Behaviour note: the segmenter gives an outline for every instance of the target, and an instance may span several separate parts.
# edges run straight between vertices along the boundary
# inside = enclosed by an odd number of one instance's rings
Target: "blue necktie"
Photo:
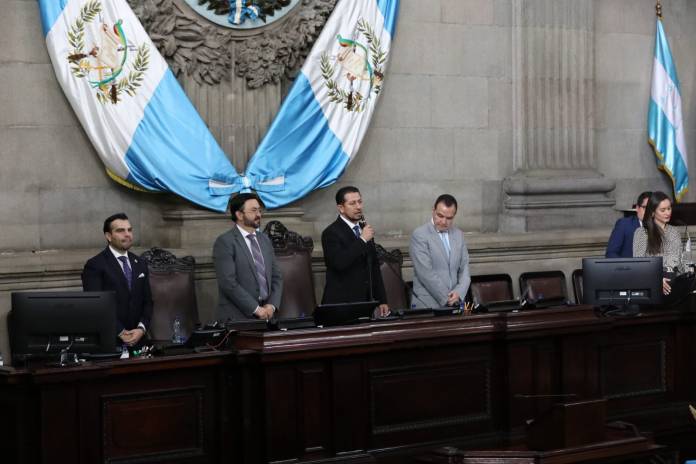
[[[121,256],[117,258],[121,261],[124,275],[127,281],[128,287],[130,290],[132,287],[132,270],[129,263],[128,257],[125,256]]]
[[[448,259],[450,256],[451,250],[448,238],[448,233],[446,232],[439,232],[440,237],[442,241],[447,254]]]
[[[356,224],[353,228],[356,238],[358,238],[359,239],[361,234],[361,230],[359,226],[357,225]]]

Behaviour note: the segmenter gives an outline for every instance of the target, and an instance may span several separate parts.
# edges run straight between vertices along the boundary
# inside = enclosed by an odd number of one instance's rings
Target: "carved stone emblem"
[[[187,5],[175,0],[127,0],[160,52],[166,59],[175,75],[188,75],[200,84],[215,85],[223,79],[228,79],[233,68],[236,75],[245,79],[249,88],[258,88],[269,83],[278,84],[284,76],[292,78],[303,62],[335,5],[336,0],[301,0],[296,7],[288,6],[291,10],[270,26],[243,30],[220,26],[200,16]],[[275,8],[275,2],[257,2],[252,3],[269,5]],[[277,16],[282,10],[273,10]],[[266,13],[267,22],[270,15]]]

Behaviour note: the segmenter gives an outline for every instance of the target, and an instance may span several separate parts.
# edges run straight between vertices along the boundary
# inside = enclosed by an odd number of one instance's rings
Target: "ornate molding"
[[[299,6],[280,20],[268,26],[246,31],[225,28],[214,24],[200,16],[186,5],[181,5],[175,0],[127,0],[160,52],[167,61],[176,77],[182,74],[192,77],[199,84],[216,85],[223,79],[230,79],[233,67],[236,75],[245,79],[248,87],[254,89],[269,83],[278,84],[283,77],[292,78],[301,66],[315,40],[335,5],[336,0],[303,0]]]

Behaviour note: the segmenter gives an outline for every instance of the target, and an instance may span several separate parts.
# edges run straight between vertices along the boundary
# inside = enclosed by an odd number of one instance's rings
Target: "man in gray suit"
[[[461,230],[453,226],[453,221],[457,211],[457,201],[452,195],[444,194],[437,198],[432,213],[432,219],[415,230],[411,238],[410,253],[414,269],[412,303],[415,307],[436,308],[448,306],[458,306],[465,297],[470,284],[469,259],[467,248]]]
[[[255,194],[241,193],[231,199],[230,204],[231,217],[235,225],[228,231],[218,237],[213,247],[213,255],[219,290],[219,301],[216,314],[218,320],[254,318],[269,320],[280,303],[282,288],[282,276],[276,261],[271,241],[267,236],[259,231],[262,213],[262,202]]]

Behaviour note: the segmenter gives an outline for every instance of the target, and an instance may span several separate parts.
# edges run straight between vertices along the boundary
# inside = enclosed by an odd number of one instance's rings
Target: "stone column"
[[[504,203],[500,229],[509,233],[549,229],[583,227],[607,225],[615,217],[612,208],[614,201],[608,195],[615,187],[614,182],[605,178],[598,172],[594,136],[594,21],[593,0],[513,0],[512,52],[513,106],[513,174],[503,181]]]

